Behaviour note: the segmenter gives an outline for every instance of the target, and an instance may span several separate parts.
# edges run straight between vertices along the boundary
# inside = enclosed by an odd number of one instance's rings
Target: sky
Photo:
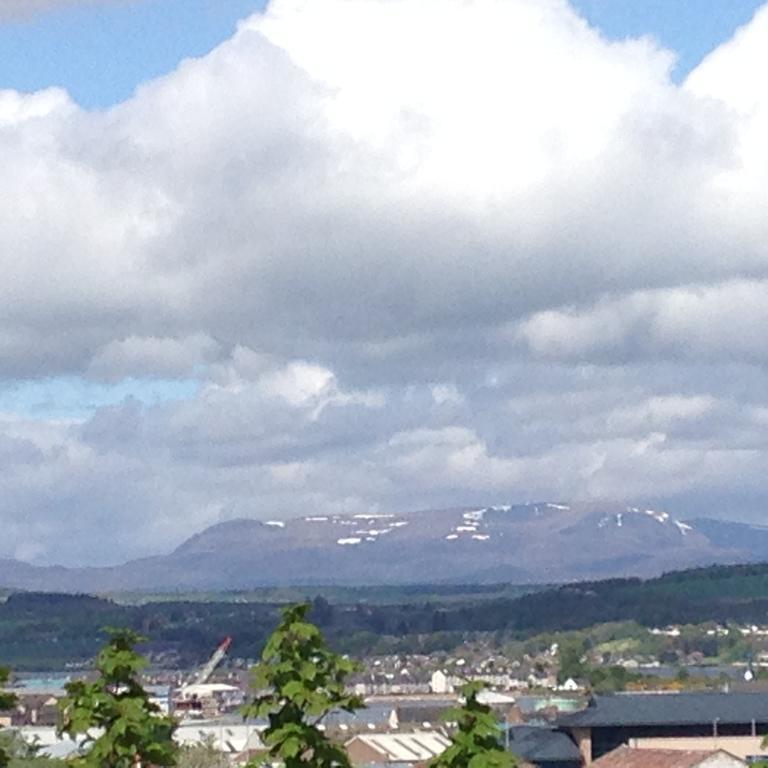
[[[192,533],[222,520],[549,500],[616,499],[663,507],[678,517],[711,516],[764,523],[768,489],[768,344],[762,330],[768,320],[768,91],[761,76],[768,64],[768,9],[756,2],[700,0],[270,0],[0,0],[0,136],[4,191],[0,202],[0,555],[38,563],[103,564],[170,550]]]

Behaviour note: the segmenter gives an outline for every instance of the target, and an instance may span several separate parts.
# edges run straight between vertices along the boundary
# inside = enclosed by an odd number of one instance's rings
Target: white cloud
[[[203,334],[196,334],[183,339],[131,336],[124,339],[111,341],[95,354],[88,368],[88,374],[97,378],[102,377],[113,380],[130,377],[155,376],[171,378],[181,378],[192,376],[207,363],[217,358],[218,346],[214,340]]]
[[[727,105],[669,83],[671,56],[648,41],[606,42],[560,0],[476,0],[470,3],[276,0],[219,49],[142,88],[134,99],[105,114],[84,114],[54,91],[42,117],[15,122],[3,142],[16,159],[6,171],[11,201],[4,207],[2,251],[25,253],[16,283],[1,294],[5,324],[15,329],[4,363],[12,371],[84,371],[101,348],[126,337],[184,338],[198,334],[280,355],[358,362],[375,347],[396,355],[410,337],[439,358],[447,335],[471,329],[479,339],[503,322],[571,300],[595,300],[605,292],[766,272],[762,220],[744,229],[737,213],[722,208],[722,177],[743,180],[738,138],[750,130],[752,116],[734,114]],[[15,96],[14,114],[39,113],[38,96]],[[48,355],[44,338],[55,326],[59,355]],[[25,298],[32,284],[40,297],[38,313]]]
[[[768,99],[756,76],[768,48],[768,10],[711,56],[679,87],[668,78],[673,55],[649,39],[608,42],[561,0],[275,0],[218,49],[139,89],[132,99],[106,112],[84,112],[62,90],[0,94],[0,151],[5,159],[0,222],[0,374],[6,381],[61,375],[116,381],[131,377],[195,378],[200,391],[188,400],[145,408],[134,402],[99,410],[83,424],[31,422],[11,413],[3,427],[0,520],[10,521],[23,509],[30,526],[10,526],[5,549],[47,559],[98,558],[100,533],[119,531],[125,554],[145,553],[221,516],[287,514],[306,504],[325,510],[483,502],[490,491],[512,497],[656,494],[674,500],[747,488],[758,498],[768,492],[758,467],[766,459],[765,390],[768,224],[766,217]],[[77,510],[78,540],[57,551],[72,510]]]
[[[101,562],[170,549],[193,531],[223,519],[248,515],[273,520],[310,510],[319,514],[376,509],[389,510],[547,497],[684,498],[692,491],[764,493],[768,438],[765,399],[750,407],[716,394],[655,394],[654,385],[635,373],[606,370],[592,377],[588,387],[576,380],[557,384],[556,370],[538,372],[550,390],[533,382],[529,395],[515,394],[513,379],[502,379],[497,390],[457,388],[463,405],[435,408],[432,384],[390,388],[377,399],[344,385],[329,371],[298,361],[225,386],[212,382],[192,399],[145,407],[135,400],[101,409],[84,422],[37,421],[7,414],[0,425],[0,517],[7,522],[0,555],[26,554],[40,561]],[[264,383],[289,382],[285,390]],[[295,381],[303,382],[296,397]]]
[[[297,406],[315,402],[318,398],[331,392],[336,389],[334,373],[320,366],[303,363],[293,363],[285,368],[268,374],[261,380],[260,387],[267,396],[283,398],[289,405]]]
[[[739,281],[638,292],[604,299],[589,307],[548,310],[534,314],[512,328],[512,336],[526,344],[535,354],[568,359],[613,359],[617,361],[647,357],[689,358],[693,360],[743,360],[764,363],[768,358],[768,340],[755,330],[768,324],[768,281]]]

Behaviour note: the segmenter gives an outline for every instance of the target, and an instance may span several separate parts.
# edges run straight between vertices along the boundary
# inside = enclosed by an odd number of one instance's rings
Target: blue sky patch
[[[133,2],[74,6],[38,15],[30,20],[0,25],[0,86],[28,92],[52,86],[65,87],[80,105],[86,108],[105,108],[127,99],[139,84],[173,71],[182,59],[204,55],[233,34],[238,21],[263,8],[263,0],[137,0]]]
[[[76,419],[85,418],[98,408],[117,404],[131,397],[148,406],[167,401],[191,399],[198,393],[199,382],[191,380],[140,379],[130,378],[116,384],[109,384],[90,381],[75,377],[56,377],[37,381],[10,382],[0,387],[0,411],[9,412],[36,419]]]
[[[202,56],[232,35],[239,20],[263,9],[267,0],[137,0],[125,3],[73,6],[36,16],[30,20],[0,25],[0,86],[28,92],[55,85],[66,88],[81,106],[92,109],[105,108],[129,98],[139,84],[173,71],[183,58]],[[737,28],[748,22],[762,3],[758,0],[701,0],[693,4],[690,0],[571,0],[576,9],[611,39],[651,35],[680,56],[673,76],[680,81],[704,56],[730,37]]]

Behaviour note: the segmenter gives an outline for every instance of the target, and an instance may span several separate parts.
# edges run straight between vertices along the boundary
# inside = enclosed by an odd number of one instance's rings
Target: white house
[[[431,677],[430,686],[432,693],[439,694],[453,693],[453,686],[448,676],[443,671],[439,670],[433,673]]]

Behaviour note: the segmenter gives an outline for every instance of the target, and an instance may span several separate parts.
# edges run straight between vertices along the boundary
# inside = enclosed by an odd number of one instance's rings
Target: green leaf
[[[349,760],[343,749],[331,743],[315,724],[337,707],[353,711],[362,707],[362,700],[345,692],[344,681],[355,668],[353,663],[333,653],[327,646],[318,628],[306,620],[309,604],[299,604],[284,609],[281,621],[266,643],[261,662],[253,674],[254,687],[269,692],[253,699],[242,711],[246,714],[268,715],[269,724],[263,736],[273,758],[281,759],[287,768],[349,768]]]
[[[178,749],[172,737],[177,724],[170,718],[159,715],[157,707],[149,702],[149,697],[141,685],[138,676],[147,661],[132,647],[143,638],[130,630],[110,630],[108,642],[98,655],[96,665],[100,677],[93,683],[74,682],[67,685],[67,696],[60,702],[61,732],[73,736],[85,736],[89,744],[86,754],[73,762],[80,768],[131,768],[137,756],[145,762],[158,766],[174,766]],[[99,729],[100,735],[94,739],[88,734],[94,729]]]

